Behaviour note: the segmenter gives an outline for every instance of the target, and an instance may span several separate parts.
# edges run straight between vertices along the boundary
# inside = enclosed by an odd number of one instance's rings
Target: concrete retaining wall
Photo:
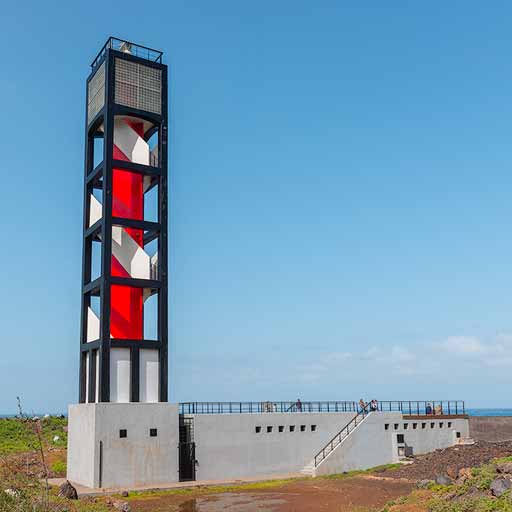
[[[469,420],[470,436],[476,440],[481,440],[490,442],[494,442],[512,440],[512,416],[497,417],[475,416],[470,416]]]
[[[261,414],[202,414],[194,416],[194,437],[196,445],[197,473],[197,480],[211,480],[299,472],[328,441],[345,425],[353,418],[354,413],[263,413]],[[256,434],[256,427],[261,427],[261,432]],[[290,426],[295,427],[294,432],[290,432]],[[267,427],[272,427],[272,432],[267,432]],[[283,432],[279,432],[279,426],[283,427]],[[312,432],[312,425],[317,426]]]

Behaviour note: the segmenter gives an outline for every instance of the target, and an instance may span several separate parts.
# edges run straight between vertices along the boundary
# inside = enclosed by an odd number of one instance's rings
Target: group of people
[[[366,402],[361,398],[359,401],[359,408],[360,412],[373,412],[379,410],[379,403],[376,399],[372,399],[370,402]],[[442,405],[438,404],[434,408],[431,403],[427,403],[425,409],[425,415],[442,415],[443,413]]]
[[[366,412],[364,413],[379,411],[379,404],[378,400],[374,399],[366,403],[362,397],[359,401],[359,412]],[[434,408],[431,403],[427,403],[425,407],[425,415],[442,415],[443,413],[442,405],[438,404]],[[276,403],[268,402],[262,402],[262,408],[263,412],[277,412],[278,408]],[[286,410],[293,410],[301,413],[303,409],[303,404],[299,398]]]
[[[425,408],[426,415],[442,415],[443,413],[442,405],[440,404],[439,404],[434,407],[429,403],[428,402]]]
[[[366,402],[361,398],[359,402],[360,413],[361,412],[371,412],[378,411],[379,409],[379,405],[377,400],[373,398],[370,402]]]

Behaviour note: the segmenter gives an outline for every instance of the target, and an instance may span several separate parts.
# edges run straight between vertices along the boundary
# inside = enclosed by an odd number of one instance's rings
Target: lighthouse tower
[[[162,52],[110,37],[93,62],[86,90],[85,172],[84,195],[82,298],[80,351],[80,403],[111,402],[167,402],[168,345],[167,262],[167,67],[162,62]]]
[[[68,479],[88,487],[109,487],[174,481],[178,478],[177,453],[179,424],[177,406],[168,403],[168,370],[167,137],[167,66],[162,63],[162,52],[110,37],[93,61],[86,86],[85,158],[80,346],[79,404],[69,406]]]

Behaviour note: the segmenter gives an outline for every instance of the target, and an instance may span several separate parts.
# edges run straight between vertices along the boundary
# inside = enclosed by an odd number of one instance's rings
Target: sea
[[[471,416],[512,416],[512,408],[466,408],[466,413]],[[35,416],[42,417],[47,413],[34,414],[36,413],[31,413],[26,415],[29,417],[33,417]],[[0,414],[0,418],[6,418],[15,417],[15,414]],[[49,413],[52,416],[61,416],[61,413]],[[65,417],[67,414],[62,413]]]
[[[471,416],[512,416],[512,408],[467,408],[466,413]]]

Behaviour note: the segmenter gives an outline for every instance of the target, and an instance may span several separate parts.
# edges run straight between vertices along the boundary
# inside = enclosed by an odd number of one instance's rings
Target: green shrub
[[[497,499],[489,496],[482,497],[463,499],[460,501],[447,501],[440,499],[435,499],[430,502],[429,506],[429,510],[433,512],[512,512],[512,502],[506,497]]]
[[[66,475],[67,467],[66,463],[62,461],[55,461],[51,466],[51,471],[55,474],[57,474],[61,476],[65,476]]]
[[[28,420],[23,420],[15,418],[9,418],[5,419],[0,419],[0,455],[18,453],[36,450],[38,447],[38,440],[35,431],[35,422]],[[42,437],[46,446],[62,447],[63,449],[67,444],[67,434],[64,429],[68,423],[66,418],[49,417],[45,419],[41,419]],[[56,441],[52,441],[56,435],[60,438]]]
[[[472,469],[472,477],[468,483],[472,486],[477,488],[480,490],[488,490],[492,482],[496,477],[496,468],[494,464],[487,464],[482,466],[478,467]]]

